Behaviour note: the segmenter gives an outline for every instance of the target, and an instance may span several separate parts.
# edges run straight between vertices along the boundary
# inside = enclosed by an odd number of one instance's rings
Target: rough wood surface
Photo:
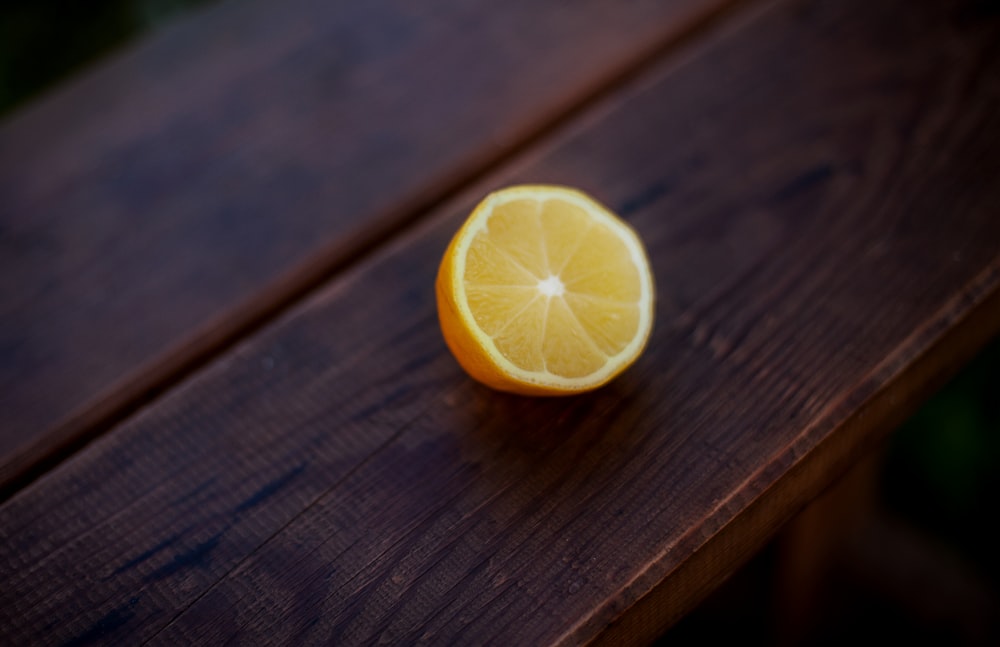
[[[0,490],[59,457],[241,334],[360,254],[392,230],[550,125],[727,4],[726,0],[643,0],[618,6],[597,0],[573,3],[525,1],[495,3],[449,0],[426,7],[403,1],[255,0],[223,3],[184,20],[0,126]]]
[[[307,643],[547,644],[647,639],[692,606],[799,508],[822,490],[1000,327],[1000,18],[976,2],[780,2],[658,68],[611,103],[587,115],[527,157],[444,207],[433,220],[355,269],[0,507],[0,637],[4,642]],[[522,180],[569,183],[587,189],[631,220],[648,245],[658,286],[657,321],[648,351],[629,372],[598,393],[567,399],[525,399],[495,393],[468,381],[446,351],[435,322],[433,278],[444,245],[476,197],[490,187]]]

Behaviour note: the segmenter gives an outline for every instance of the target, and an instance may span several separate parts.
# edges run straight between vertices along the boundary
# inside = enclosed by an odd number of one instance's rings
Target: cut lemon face
[[[459,363],[472,377],[498,390],[530,395],[572,394],[598,388],[626,369],[641,354],[652,328],[654,295],[652,277],[644,247],[634,231],[627,224],[583,192],[559,186],[526,185],[506,188],[489,195],[478,205],[454,237],[443,257],[436,283],[438,312],[444,338]]]

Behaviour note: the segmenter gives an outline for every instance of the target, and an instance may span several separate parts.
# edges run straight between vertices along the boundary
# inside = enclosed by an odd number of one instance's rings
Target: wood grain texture
[[[566,644],[647,639],[692,606],[792,514],[827,486],[1000,327],[1000,51],[1000,16],[976,11],[982,4],[849,0],[842,2],[782,2],[657,70],[517,163],[443,208],[431,222],[360,266],[0,507],[0,638],[7,642],[301,643]],[[448,354],[435,323],[433,279],[440,253],[475,198],[490,187],[527,180],[580,185],[629,218],[647,243],[658,287],[657,321],[647,353],[623,377],[591,395],[564,399],[528,399],[498,394],[468,381]]]
[[[614,7],[598,0],[574,3],[519,1],[496,4],[450,0],[421,8],[404,1],[349,2],[254,0],[222,3],[175,25],[0,126],[0,490],[104,426],[340,268],[454,188],[486,168],[728,3],[724,0],[641,0]]]

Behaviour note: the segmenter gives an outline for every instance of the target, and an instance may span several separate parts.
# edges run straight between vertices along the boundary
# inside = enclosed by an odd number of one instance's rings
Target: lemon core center
[[[551,274],[549,277],[543,280],[539,281],[537,286],[540,293],[545,296],[550,297],[563,295],[565,291],[565,287],[559,277]]]

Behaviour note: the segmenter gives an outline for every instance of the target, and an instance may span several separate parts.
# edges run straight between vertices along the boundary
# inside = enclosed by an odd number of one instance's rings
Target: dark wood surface
[[[422,8],[401,1],[351,2],[251,0],[217,5],[177,24],[2,125],[0,137],[0,489],[11,489],[58,459],[376,244],[461,184],[520,147],[727,4],[725,0],[640,1],[618,7],[602,2],[505,2],[502,12],[485,2],[449,1]]]
[[[795,512],[835,480],[1000,328],[1000,18],[981,2],[783,2],[735,14],[434,211],[421,226],[398,237],[0,506],[0,641],[16,643],[394,643],[574,644],[599,639],[614,644],[647,640],[692,607]],[[632,222],[648,245],[657,283],[657,320],[647,353],[624,376],[594,394],[564,399],[528,399],[498,394],[469,381],[448,354],[435,323],[433,276],[447,241],[477,198],[490,188],[518,181],[559,182],[586,188]]]

